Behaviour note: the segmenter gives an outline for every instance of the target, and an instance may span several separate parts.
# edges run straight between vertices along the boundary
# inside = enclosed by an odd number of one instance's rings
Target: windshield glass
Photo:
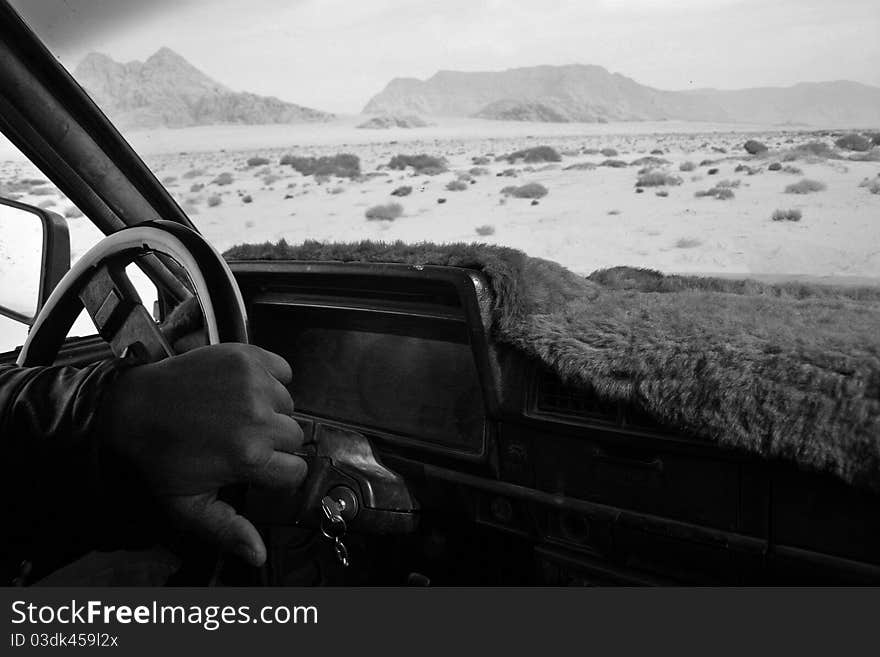
[[[672,272],[779,277],[834,277],[835,281],[869,283],[880,277],[880,133],[880,17],[875,0],[757,2],[753,0],[649,2],[534,2],[272,1],[166,2],[17,0],[12,3],[124,134],[209,240],[221,250],[242,242],[324,240],[476,241],[515,247],[586,275],[599,268],[628,265]]]

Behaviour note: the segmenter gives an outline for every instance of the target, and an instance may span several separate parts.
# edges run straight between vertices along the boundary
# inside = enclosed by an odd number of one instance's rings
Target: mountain
[[[203,73],[170,48],[162,48],[143,62],[120,63],[103,54],[90,52],[74,70],[74,76],[98,104],[118,126],[130,128],[177,127],[218,124],[277,124],[329,120],[333,115],[269,97],[231,90]]]
[[[471,116],[488,119],[557,122],[581,121],[585,122],[669,120],[880,126],[880,89],[852,82],[805,83],[786,88],[771,88],[724,91],[709,89],[694,91],[664,91],[645,86],[618,73],[613,74],[599,66],[583,65],[525,67],[496,72],[470,72],[440,71],[429,79],[395,78],[365,106],[364,113],[394,114],[407,113],[441,116]]]

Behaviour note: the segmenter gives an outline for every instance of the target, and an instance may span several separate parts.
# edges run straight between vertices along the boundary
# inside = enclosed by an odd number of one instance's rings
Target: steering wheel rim
[[[144,255],[159,253],[169,256],[184,269],[203,312],[209,345],[227,342],[249,343],[249,334],[246,310],[240,290],[225,260],[200,234],[182,225],[168,221],[151,221],[121,230],[105,238],[82,256],[57,285],[35,319],[17,360],[18,366],[52,365],[71,326],[86,304],[80,297],[94,281],[103,266],[111,261],[117,266],[114,275],[119,275],[119,265],[127,264]],[[113,344],[114,332],[121,320],[113,317],[135,306],[143,307],[136,293],[131,297],[132,288],[115,285],[106,290],[106,298],[97,298],[98,305],[88,309],[102,337],[111,343],[117,356],[126,344]],[[146,317],[152,329],[144,321],[144,315],[138,310],[139,316],[133,318],[138,331],[159,331],[147,312]],[[131,286],[123,272],[122,277]]]

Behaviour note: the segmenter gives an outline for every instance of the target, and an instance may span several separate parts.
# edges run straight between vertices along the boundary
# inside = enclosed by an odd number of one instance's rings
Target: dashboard
[[[250,261],[230,263],[247,305],[254,342],[287,358],[295,375],[290,388],[307,435],[323,424],[357,431],[374,443],[385,465],[405,478],[422,507],[422,530],[427,537],[443,536],[453,554],[474,554],[475,571],[447,574],[446,583],[641,584],[859,583],[880,581],[880,521],[875,494],[847,486],[832,477],[801,472],[789,463],[766,461],[660,425],[633,406],[600,400],[591,391],[569,386],[517,348],[496,342],[491,334],[492,298],[487,281],[477,272],[460,268],[391,264]],[[476,527],[484,533],[478,544],[467,538]],[[534,563],[534,570],[522,570],[524,558]]]

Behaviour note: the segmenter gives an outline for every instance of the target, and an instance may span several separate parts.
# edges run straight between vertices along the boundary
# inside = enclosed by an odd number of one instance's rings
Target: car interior
[[[268,564],[257,572],[227,562],[218,576],[214,562],[198,564],[192,583],[287,585],[628,585],[866,584],[880,582],[880,523],[877,493],[780,458],[768,458],[710,440],[659,418],[638,402],[607,398],[498,331],[506,309],[498,278],[476,258],[457,262],[430,255],[417,262],[397,257],[222,258],[103,113],[5,2],[0,7],[0,129],[107,237],[71,268],[64,217],[38,209],[44,232],[42,288],[38,312],[23,346],[0,357],[0,363],[82,365],[135,350],[152,361],[174,354],[156,323],[187,299],[197,299],[209,343],[250,342],[277,353],[293,364],[295,416],[305,431],[310,473],[303,490],[290,496],[250,489],[237,499],[245,514],[258,524],[269,548]],[[160,290],[157,308],[146,308],[124,272],[135,262]],[[67,339],[68,330],[84,307],[100,335]]]

